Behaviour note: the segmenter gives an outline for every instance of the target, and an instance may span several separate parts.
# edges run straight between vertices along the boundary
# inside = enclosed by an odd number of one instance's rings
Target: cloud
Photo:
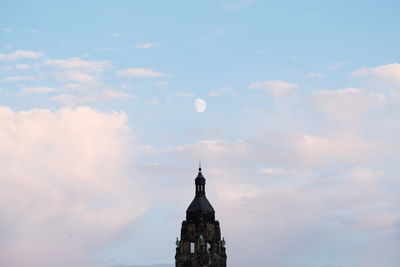
[[[362,69],[352,72],[351,76],[365,76],[370,77],[386,82],[392,83],[396,85],[400,85],[400,64],[398,63],[393,63],[391,64],[383,65],[375,67]]]
[[[94,90],[86,91],[80,94],[61,94],[54,97],[51,99],[54,101],[63,103],[67,105],[76,105],[94,102],[98,102],[105,101],[111,99],[123,99],[136,98],[137,96],[120,91],[116,90],[108,89],[103,90]]]
[[[382,106],[386,102],[386,98],[384,95],[372,92],[364,89],[352,88],[344,88],[346,89],[332,90],[321,90],[314,92],[312,96],[314,104],[317,109],[321,110],[334,117],[346,118],[351,119],[362,114],[363,113],[375,108]]]
[[[26,64],[17,64],[15,67],[16,69],[21,70],[29,70],[31,69],[30,65]]]
[[[43,54],[40,52],[31,51],[25,50],[17,50],[13,52],[8,54],[0,54],[0,60],[13,61],[13,60],[24,59],[37,59],[41,57],[42,57]]]
[[[171,101],[176,98],[190,98],[195,97],[195,94],[188,92],[176,92],[171,94],[170,94],[166,96],[166,100],[169,101]]]
[[[61,87],[60,89],[63,91],[81,91],[85,89],[86,87],[80,84],[74,83],[70,83],[72,84],[67,84]]]
[[[11,70],[30,70],[31,68],[32,67],[28,64],[17,64],[14,66],[9,66],[11,65],[4,66],[0,68],[2,70],[10,71]]]
[[[38,109],[16,112],[6,107],[0,107],[0,155],[1,159],[0,178],[1,185],[0,211],[2,215],[0,226],[2,237],[0,241],[0,265],[12,267],[31,265],[45,267],[90,266],[94,256],[93,251],[134,221],[145,210],[145,205],[137,199],[139,195],[134,186],[135,173],[127,172],[128,164],[127,160],[133,156],[127,148],[132,138],[132,134],[126,124],[126,114],[117,112],[103,113],[84,106],[74,109],[65,108],[57,111]]]
[[[218,138],[223,136],[225,132],[223,128],[215,128],[209,129],[201,128],[198,128],[194,129],[185,133],[186,136],[197,138],[201,137],[212,138]]]
[[[166,154],[180,158],[187,158],[188,156],[193,159],[206,158],[211,161],[215,161],[216,160],[222,164],[224,163],[217,159],[223,159],[220,157],[224,157],[229,154],[231,159],[230,163],[236,162],[240,162],[244,160],[250,155],[254,148],[249,143],[242,140],[238,140],[234,142],[229,142],[225,140],[204,140],[191,144],[186,144],[173,147],[169,147],[164,149],[159,152],[163,154]]]
[[[264,169],[260,169],[260,173],[262,173],[268,175],[276,175],[284,173],[284,172],[285,171],[280,168],[262,168]]]
[[[84,72],[75,70],[70,70],[72,71],[57,72],[53,75],[58,79],[64,81],[74,81],[79,82],[85,84],[93,84],[91,85],[98,83],[97,79],[93,76]]]
[[[117,76],[128,77],[144,77],[148,78],[165,77],[166,75],[160,72],[155,71],[150,69],[138,68],[129,68],[129,69],[121,71],[117,71],[116,74]]]
[[[274,139],[267,135],[257,140],[240,140],[232,142],[221,140],[204,140],[199,142],[171,147],[155,152],[170,160],[181,159],[180,164],[188,164],[198,158],[206,159],[203,173],[207,179],[207,194],[216,211],[221,224],[222,233],[225,237],[228,244],[231,266],[246,266],[247,259],[252,258],[251,266],[284,266],[294,253],[302,253],[305,241],[336,249],[342,247],[343,243],[337,243],[337,233],[347,236],[340,238],[341,242],[352,242],[350,246],[365,245],[375,241],[373,236],[378,234],[380,242],[388,237],[381,235],[385,230],[389,236],[396,228],[396,219],[400,214],[397,204],[396,190],[387,191],[385,185],[391,179],[383,170],[359,166],[368,164],[366,160],[356,161],[362,157],[370,157],[379,154],[367,149],[370,145],[362,140],[319,137],[311,134],[287,135],[283,139],[281,134]],[[244,249],[241,245],[249,240],[249,236],[259,236]],[[354,233],[362,233],[364,237],[360,240],[354,238]],[[376,255],[387,248],[381,248],[372,252]],[[399,256],[392,256],[391,262],[398,260]],[[355,263],[359,263],[363,259],[355,257]],[[328,258],[327,264],[336,262]],[[184,181],[186,177],[181,177],[177,181]],[[396,248],[396,244],[391,244],[390,248]],[[362,251],[368,250],[363,246]],[[307,251],[313,248],[307,247]]]
[[[30,75],[32,76],[13,76],[5,77],[3,80],[3,81],[8,82],[12,82],[29,81],[33,81],[38,79],[36,78],[38,77]]]
[[[75,69],[79,69],[84,70],[90,72],[100,72],[107,68],[111,66],[111,64],[107,61],[93,61],[81,60],[83,59],[77,57],[73,57],[73,58],[66,59],[46,60],[43,64],[45,65],[54,67],[60,69],[66,69],[70,70]]]
[[[25,87],[21,89],[21,92],[24,93],[50,93],[58,91],[58,89],[57,88],[42,86],[36,86],[32,87]]]
[[[279,80],[277,81],[273,81],[255,82],[250,84],[248,88],[255,89],[264,89],[274,96],[278,96],[278,97],[283,95],[294,89],[298,88],[297,84],[290,83],[283,81]]]
[[[146,42],[144,43],[139,43],[135,45],[135,48],[140,49],[146,49],[155,48],[153,47],[157,46],[157,44],[152,42]]]
[[[70,84],[66,84],[62,86],[58,87],[40,86],[36,86],[24,87],[19,91],[22,93],[30,93],[30,94],[35,93],[39,93],[46,94],[44,93],[63,92],[70,92],[68,93],[75,92],[79,92],[86,91],[87,94],[88,85],[85,85],[73,83],[72,83]]]

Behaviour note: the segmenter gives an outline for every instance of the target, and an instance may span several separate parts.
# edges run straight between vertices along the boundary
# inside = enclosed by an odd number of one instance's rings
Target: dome
[[[188,221],[199,221],[201,217],[206,221],[211,221],[215,220],[215,211],[214,209],[208,200],[205,195],[205,179],[202,174],[200,167],[199,172],[195,180],[196,189],[196,193],[195,197],[189,206],[186,212]]]

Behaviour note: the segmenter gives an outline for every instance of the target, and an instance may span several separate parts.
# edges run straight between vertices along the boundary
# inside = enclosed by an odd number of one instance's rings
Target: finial
[[[203,171],[202,170],[201,165],[201,160],[199,160],[199,172]]]

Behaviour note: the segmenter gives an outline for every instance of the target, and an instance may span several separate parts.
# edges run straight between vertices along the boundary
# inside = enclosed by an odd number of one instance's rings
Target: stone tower
[[[225,239],[221,239],[221,235],[219,222],[215,220],[215,212],[212,206],[205,196],[205,187],[206,181],[202,174],[201,167],[200,165],[198,174],[195,180],[195,197],[189,206],[186,212],[186,220],[182,221],[181,238],[176,240],[176,253],[175,257],[176,267],[226,267]]]

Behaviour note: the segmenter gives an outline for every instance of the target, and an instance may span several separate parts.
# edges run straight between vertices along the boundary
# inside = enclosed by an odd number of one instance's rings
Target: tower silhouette
[[[176,267],[226,267],[226,258],[227,260],[224,237],[221,240],[221,235],[219,221],[215,220],[215,212],[212,206],[206,197],[205,192],[205,187],[206,181],[202,173],[201,165],[200,164],[198,174],[195,180],[195,196],[188,208],[186,212],[186,219],[182,223],[181,234],[180,241],[177,237],[176,244],[176,253],[175,257]]]

